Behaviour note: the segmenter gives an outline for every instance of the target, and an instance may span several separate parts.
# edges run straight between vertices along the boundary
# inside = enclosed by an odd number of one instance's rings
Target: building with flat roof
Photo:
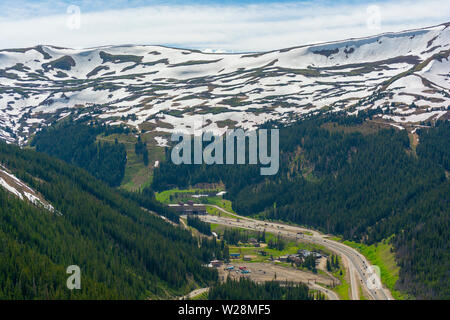
[[[213,267],[220,267],[222,264],[222,262],[218,260],[214,260],[210,262]]]
[[[207,213],[206,210],[206,206],[202,204],[198,204],[191,202],[193,201],[188,201],[188,203],[169,204],[169,207],[173,209],[178,213],[180,214],[193,215],[204,215]]]

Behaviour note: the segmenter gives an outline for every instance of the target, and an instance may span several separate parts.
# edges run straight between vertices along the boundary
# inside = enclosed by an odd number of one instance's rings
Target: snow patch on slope
[[[345,111],[352,115],[359,110],[399,104],[394,110],[393,119],[408,113],[407,109],[413,102],[417,108],[410,112],[419,115],[410,119],[428,119],[429,109],[447,110],[450,99],[450,62],[448,56],[450,48],[450,27],[440,26],[335,42],[290,48],[268,52],[240,54],[211,53],[155,46],[108,46],[81,50],[48,46],[14,50],[0,50],[0,139],[21,144],[26,142],[33,133],[70,114],[80,118],[84,115],[101,119],[110,124],[123,124],[139,128],[144,123],[155,124],[158,132],[165,133],[189,131],[193,124],[203,118],[205,124],[203,129],[221,134],[231,125],[247,129],[254,129],[267,120],[292,121],[323,108],[333,111]],[[425,61],[429,62],[418,71],[409,72]]]
[[[58,215],[62,214],[56,211],[52,205],[48,202],[40,195],[31,188],[29,187],[19,179],[12,174],[7,171],[6,168],[0,165],[0,186],[8,191],[22,200],[27,200],[36,206],[41,207],[53,213],[57,213]]]

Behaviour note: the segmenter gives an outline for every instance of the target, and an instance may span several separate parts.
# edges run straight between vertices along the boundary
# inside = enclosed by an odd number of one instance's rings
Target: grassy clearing
[[[162,162],[165,157],[164,148],[153,145],[149,141],[147,142],[143,137],[143,141],[147,143],[147,147],[149,158],[149,165],[145,166],[142,156],[135,155],[135,145],[138,139],[132,134],[111,134],[113,135],[106,136],[100,135],[97,139],[98,141],[114,143],[116,138],[119,143],[124,144],[127,152],[127,160],[124,178],[120,187],[130,191],[135,191],[150,185],[152,181],[155,161]]]
[[[202,292],[204,293],[200,293],[200,294],[195,296],[190,299],[192,300],[208,300],[208,294],[210,293],[206,292]]]
[[[346,280],[345,275],[346,277],[346,272],[345,268],[341,268],[332,273],[334,276],[339,279],[341,283],[337,286],[331,289],[337,293],[341,300],[350,300],[350,288],[349,284]]]
[[[332,237],[325,237],[328,239],[335,241],[341,242],[343,240],[341,238],[334,236]]]
[[[220,191],[222,191],[222,188],[214,189],[215,190],[198,188],[182,189],[175,188],[173,189],[167,190],[160,192],[155,193],[156,199],[160,202],[166,204],[182,202],[186,202],[188,200],[192,201],[195,203],[200,203],[214,205],[224,209],[225,210],[234,213],[231,201],[224,199],[220,196],[212,196],[196,198],[192,197],[192,195],[207,194],[215,194]],[[207,210],[209,214],[227,217],[232,218],[236,218],[229,214],[225,213],[221,211],[216,208],[208,207]]]
[[[412,153],[416,158],[417,156],[416,149],[419,143],[419,138],[417,133],[408,133],[408,135],[410,143],[410,147],[412,151]]]
[[[208,214],[213,215],[219,216],[222,217],[231,218],[235,219],[235,216],[225,213],[216,208],[212,207],[207,207],[206,209]]]
[[[189,198],[189,200],[191,200],[195,202],[199,202],[204,199],[199,198],[195,198],[189,197],[190,194],[194,195],[195,194],[204,194],[208,192],[208,190],[197,188],[185,189],[181,189],[176,188],[168,190],[167,190],[160,192],[156,192],[155,195],[157,200],[165,204],[174,203],[176,203],[181,200],[185,200],[185,198]]]
[[[147,146],[148,153],[149,157],[149,165],[145,167],[142,157],[136,155],[134,151],[134,145],[130,146],[127,146],[127,156],[128,160],[125,172],[125,176],[122,185],[123,188],[130,190],[137,190],[148,186],[152,183],[153,175],[154,165],[156,161],[162,162],[165,156],[164,153],[164,149],[160,147],[151,146]]]
[[[219,196],[214,196],[216,197],[208,197],[203,199],[203,202],[207,204],[215,205],[222,208],[227,211],[232,212],[230,213],[235,213],[235,212],[232,208],[232,202],[229,200],[223,199],[223,198]]]

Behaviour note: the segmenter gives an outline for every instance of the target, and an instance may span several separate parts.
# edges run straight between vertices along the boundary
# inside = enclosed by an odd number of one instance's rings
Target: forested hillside
[[[372,244],[389,238],[394,247],[398,263],[401,267],[398,288],[418,298],[450,298],[449,262],[450,218],[448,169],[450,144],[449,134],[450,126],[448,122],[437,122],[435,127],[418,130],[419,144],[416,150],[411,146],[407,131],[388,128],[375,128],[369,114],[360,114],[354,117],[328,116],[315,117],[281,129],[280,134],[280,172],[273,177],[261,176],[257,165],[238,166],[224,165],[209,166],[201,165],[186,165],[176,166],[170,163],[163,163],[154,175],[154,189],[172,187],[168,183],[184,187],[200,182],[224,182],[236,213],[247,215],[258,215],[263,218],[288,221],[309,226],[356,241]]]
[[[124,176],[127,157],[125,147],[116,140],[114,144],[106,143],[96,142],[96,137],[101,133],[107,134],[121,132],[125,130],[130,130],[120,127],[112,128],[92,122],[90,126],[78,121],[68,120],[53,127],[48,127],[37,133],[30,145],[35,146],[37,151],[43,152],[85,169],[97,178],[106,182],[111,186],[119,186]]]
[[[35,190],[39,191],[62,215],[58,215],[20,199],[0,187],[0,299],[64,299],[69,298],[110,299],[133,299],[162,298],[184,293],[192,289],[194,284],[207,286],[217,282],[217,271],[201,266],[222,254],[222,248],[214,241],[202,240],[200,247],[197,239],[193,238],[189,232],[165,222],[160,218],[141,209],[137,203],[93,177],[85,171],[43,154],[0,143],[0,163]],[[70,265],[78,265],[81,269],[81,290],[68,290],[66,286],[66,268]]]

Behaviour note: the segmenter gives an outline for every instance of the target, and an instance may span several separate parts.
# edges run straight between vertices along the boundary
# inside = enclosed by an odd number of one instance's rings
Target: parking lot
[[[280,281],[284,281],[310,283],[319,283],[329,285],[333,285],[333,279],[327,276],[319,274],[313,274],[312,272],[308,272],[271,263],[246,263],[240,262],[238,263],[232,263],[228,265],[223,265],[218,268],[220,277],[220,279],[226,280],[229,277],[236,279],[243,276],[248,277],[255,281],[259,282],[275,280]],[[226,270],[227,266],[234,266],[234,270]],[[245,269],[249,273],[243,273],[243,270],[240,270],[240,267]]]

